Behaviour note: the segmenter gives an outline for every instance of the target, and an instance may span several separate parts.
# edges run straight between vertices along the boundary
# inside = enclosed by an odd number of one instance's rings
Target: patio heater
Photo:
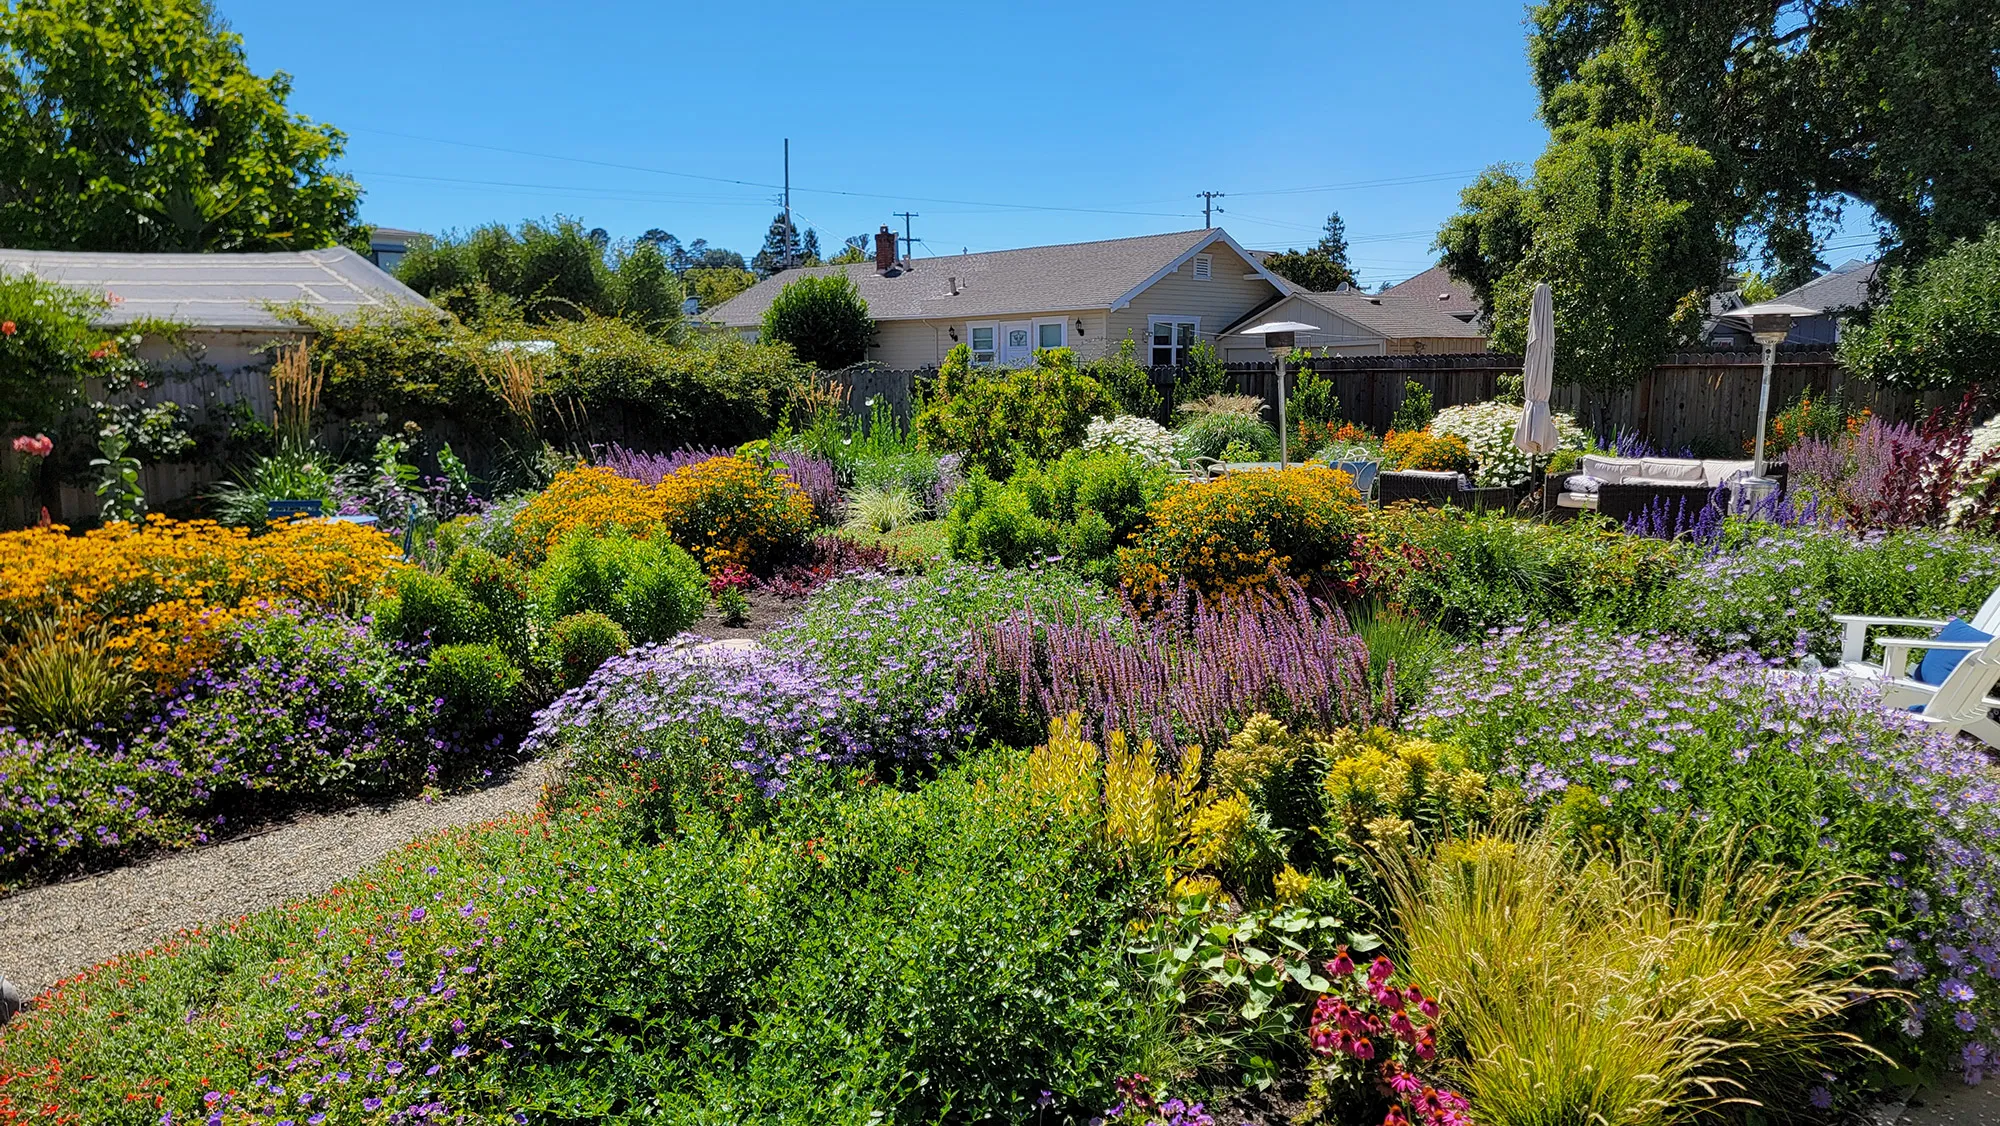
[[[1751,476],[1738,482],[1737,501],[1739,509],[1747,509],[1776,492],[1777,483],[1768,476],[1765,449],[1771,381],[1777,349],[1788,337],[1796,319],[1818,315],[1819,311],[1801,306],[1771,302],[1748,306],[1726,313],[1724,318],[1747,324],[1752,336],[1762,347],[1762,377]]]
[[[1293,321],[1276,321],[1257,325],[1242,331],[1239,335],[1263,337],[1264,346],[1273,355],[1277,384],[1278,408],[1278,428],[1280,439],[1280,469],[1288,468],[1288,427],[1286,406],[1285,359],[1294,350],[1296,334],[1318,332],[1319,327]]]

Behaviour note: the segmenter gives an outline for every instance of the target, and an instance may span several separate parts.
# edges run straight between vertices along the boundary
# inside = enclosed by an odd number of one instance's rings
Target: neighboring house
[[[1242,336],[1240,331],[1261,322],[1290,321],[1318,326],[1319,332],[1297,334],[1296,346],[1321,355],[1398,355],[1478,353],[1487,350],[1484,331],[1443,310],[1435,297],[1367,294],[1346,285],[1330,294],[1299,291],[1272,300],[1221,329],[1219,351],[1227,362],[1262,362],[1270,358],[1260,338]]]
[[[1165,367],[1183,362],[1197,339],[1215,343],[1219,329],[1291,292],[1290,284],[1262,267],[1223,230],[1213,229],[1131,238],[909,260],[897,258],[897,237],[884,227],[877,235],[873,262],[794,269],[773,276],[701,315],[710,326],[755,340],[765,311],[784,285],[798,277],[842,273],[852,279],[877,323],[878,335],[866,358],[896,370],[936,367],[956,344],[967,343],[977,364],[1012,366],[1030,363],[1036,348],[1070,347],[1085,359],[1113,353],[1128,336],[1137,344],[1140,363]]]
[[[1477,299],[1469,287],[1451,276],[1443,266],[1435,266],[1383,291],[1378,296],[1386,297],[1423,299],[1435,303],[1432,307],[1467,324],[1476,323],[1482,316]]]
[[[1818,316],[1796,320],[1786,344],[1831,347],[1839,342],[1842,324],[1848,315],[1866,305],[1879,263],[1850,261],[1772,299],[1773,302],[1819,310]],[[1719,316],[1743,305],[1738,295],[1732,293],[1710,303],[1711,316],[1704,330],[1705,341],[1748,349],[1756,347],[1745,326],[1735,321],[1721,320]]]
[[[422,232],[388,227],[375,227],[370,233],[368,260],[385,271],[393,273],[414,240],[424,236]]]
[[[291,304],[343,316],[400,306],[436,310],[431,303],[352,250],[340,247],[315,251],[233,254],[99,253],[0,249],[0,272],[27,273],[110,301],[99,319],[100,327],[115,328],[148,318],[178,324],[187,343],[199,350],[203,363],[225,373],[268,365],[267,347],[276,340],[303,338],[302,330],[273,311]],[[154,342],[144,352],[149,358],[168,359]]]

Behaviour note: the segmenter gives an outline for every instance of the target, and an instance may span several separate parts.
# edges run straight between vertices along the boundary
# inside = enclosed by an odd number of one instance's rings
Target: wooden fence
[[[1553,410],[1573,415],[1584,428],[1606,438],[1625,432],[1645,437],[1664,451],[1735,457],[1754,436],[1763,357],[1756,351],[1702,351],[1668,355],[1636,387],[1608,395],[1558,383],[1550,399]],[[1502,378],[1520,376],[1520,356],[1486,353],[1457,355],[1322,357],[1288,367],[1287,390],[1295,390],[1300,369],[1307,367],[1332,382],[1342,417],[1379,433],[1387,431],[1412,382],[1430,392],[1435,408],[1490,401],[1502,390]],[[1933,409],[1954,406],[1958,397],[1950,393],[1908,394],[1848,377],[1828,349],[1807,347],[1782,348],[1774,365],[1770,410],[1773,416],[1807,390],[1819,396],[1839,392],[1852,410],[1867,409],[1889,421],[1916,421]],[[880,395],[906,419],[914,385],[932,373],[857,368],[858,379],[841,372],[835,380],[851,388],[850,407],[859,413],[870,396]],[[1273,364],[1228,364],[1238,391],[1265,399],[1267,419],[1276,420],[1276,389]],[[1168,401],[1180,375],[1175,369],[1154,369],[1154,379]]]

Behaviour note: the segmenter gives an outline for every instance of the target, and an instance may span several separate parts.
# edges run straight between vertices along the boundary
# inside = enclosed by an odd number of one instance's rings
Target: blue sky
[[[346,0],[332,19],[323,5],[217,0],[259,72],[283,69],[295,78],[291,107],[350,134],[345,167],[365,185],[364,221],[432,231],[561,214],[627,238],[653,227],[753,254],[774,211],[784,138],[790,137],[794,221],[816,228],[828,248],[913,210],[920,255],[1114,237],[1200,227],[1199,190],[1224,191],[1218,224],[1252,248],[1308,245],[1330,209],[1344,217],[1364,283],[1403,279],[1431,264],[1430,240],[1475,171],[1496,161],[1531,162],[1547,143],[1526,69],[1522,6],[1502,0],[1232,5],[1213,3],[809,4],[479,0]]]

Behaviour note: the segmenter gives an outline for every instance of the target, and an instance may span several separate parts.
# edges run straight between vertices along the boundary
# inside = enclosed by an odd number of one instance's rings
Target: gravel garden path
[[[442,829],[477,823],[536,806],[548,771],[541,761],[529,761],[498,774],[486,787],[426,802],[417,799],[301,818],[246,837],[128,867],[0,898],[0,972],[26,995],[37,994],[58,980],[118,954],[148,947],[187,929],[322,893],[413,839]]]

